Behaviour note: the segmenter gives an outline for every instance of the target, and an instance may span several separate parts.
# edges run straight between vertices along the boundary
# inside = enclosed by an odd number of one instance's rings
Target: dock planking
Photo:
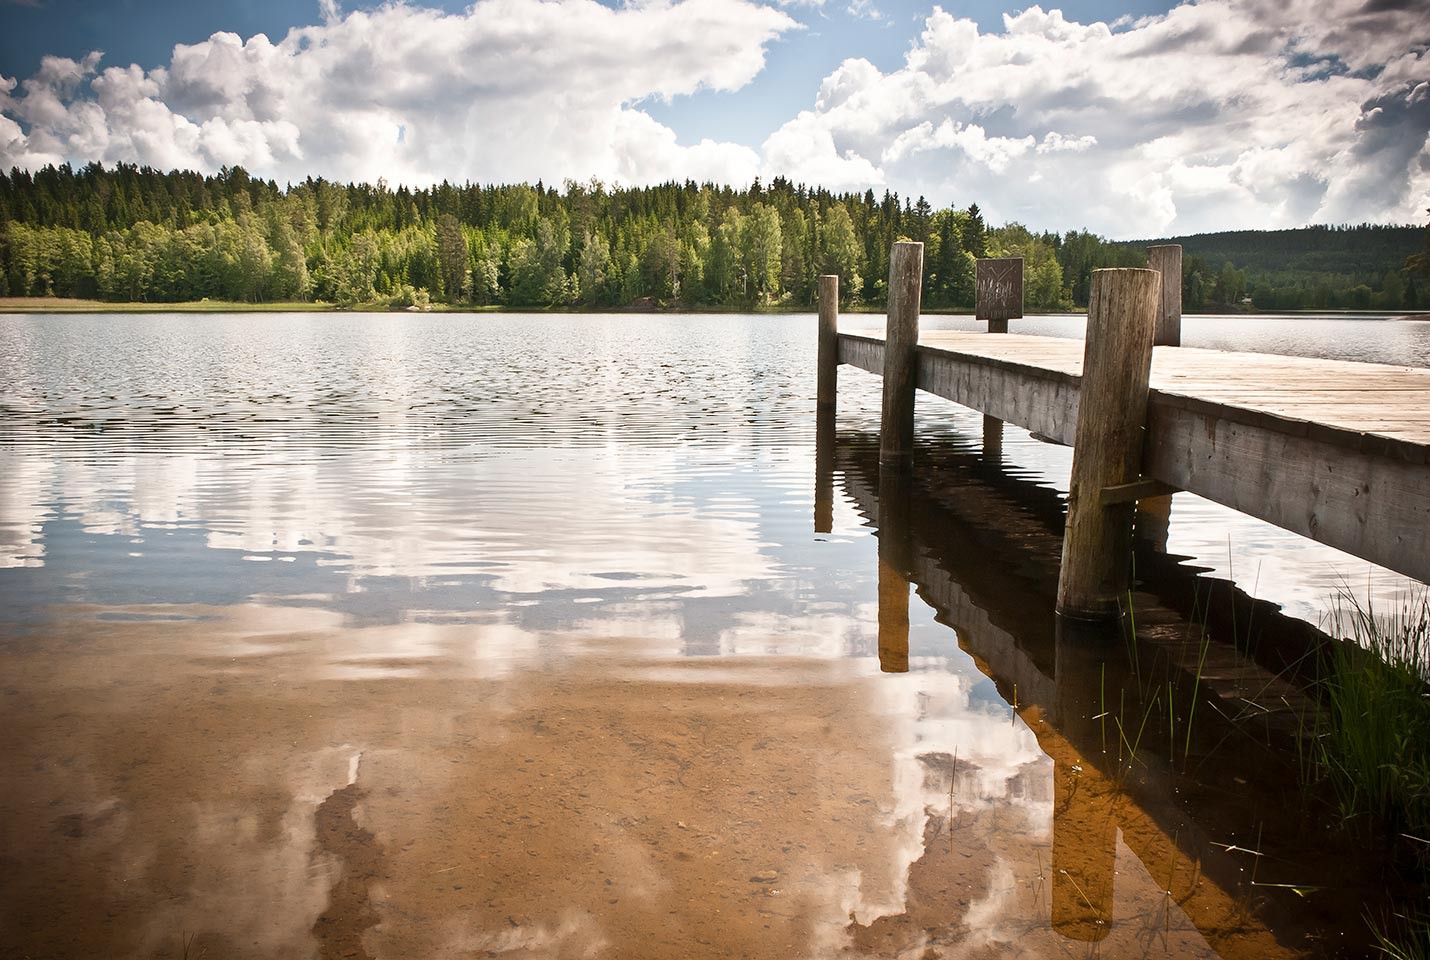
[[[1142,476],[1202,496],[1424,582],[1430,582],[1430,369],[1165,346],[1153,350]],[[917,387],[1070,446],[1074,438],[1085,344],[1080,340],[1023,335],[929,330],[917,338]],[[840,333],[837,360],[882,376],[884,339],[880,333]]]

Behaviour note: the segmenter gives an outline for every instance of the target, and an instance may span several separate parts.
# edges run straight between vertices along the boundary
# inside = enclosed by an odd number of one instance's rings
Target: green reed
[[[1336,638],[1324,656],[1319,682],[1323,707],[1315,720],[1315,772],[1334,785],[1344,819],[1372,818],[1411,840],[1430,838],[1430,591],[1415,591],[1403,597],[1385,614],[1369,600],[1363,602],[1344,590],[1337,598],[1328,619],[1328,631]]]

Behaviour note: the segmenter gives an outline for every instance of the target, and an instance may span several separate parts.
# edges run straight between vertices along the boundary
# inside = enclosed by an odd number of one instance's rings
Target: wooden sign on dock
[[[989,321],[989,332],[1008,332],[1007,320],[1023,318],[1023,258],[986,258],[976,260],[975,289],[975,314],[977,319]]]

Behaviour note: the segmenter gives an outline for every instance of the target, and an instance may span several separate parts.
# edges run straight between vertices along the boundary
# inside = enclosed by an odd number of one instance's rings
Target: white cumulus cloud
[[[261,34],[248,39],[221,32],[198,44],[176,46],[168,66],[147,70],[135,65],[101,68],[99,53],[79,61],[47,56],[37,74],[19,85],[0,77],[0,165],[33,167],[65,160],[119,162],[205,169],[240,164],[261,175],[294,180],[310,175],[419,184],[441,179],[526,180],[595,176],[635,183],[692,176],[743,182],[758,173],[759,155],[748,146],[704,140],[689,146],[633,104],[650,97],[671,98],[704,89],[733,92],[763,69],[767,44],[797,24],[782,11],[746,0],[659,0],[612,9],[590,0],[480,0],[458,15],[402,3],[343,14],[334,3],[326,5],[322,24],[295,29],[276,44]]]
[[[1166,14],[1115,24],[1070,22],[1062,12],[1035,6],[1004,18],[1002,32],[984,33],[977,24],[935,7],[900,68],[884,74],[864,59],[849,59],[822,82],[811,110],[801,111],[764,143],[765,171],[846,189],[891,188],[946,204],[978,202],[994,221],[1017,219],[1042,227],[1086,226],[1118,236],[1141,237],[1238,227],[1269,228],[1317,221],[1417,221],[1430,203],[1430,20],[1419,3],[1388,0],[1206,0],[1177,6]]]
[[[822,0],[636,0],[613,9],[591,0],[479,0],[459,14],[398,2],[351,13],[325,1],[320,24],[294,29],[279,41],[224,33],[175,49],[167,65],[150,69],[49,56],[28,80],[0,77],[0,167],[97,160],[210,170],[235,163],[277,180],[324,177],[423,184],[442,179],[500,181],[599,177],[631,184],[690,178],[737,183],[779,175],[836,189],[891,189],[944,204],[979,203],[994,221],[1017,219],[1041,228],[1080,226],[1123,237],[1321,222],[1418,220],[1430,202],[1430,19],[1416,0],[1199,0],[1152,17],[1082,24],[1038,5],[1004,17],[1001,31],[983,32],[975,22],[934,7],[898,69],[885,71],[854,55],[809,90],[812,106],[788,119],[761,144],[681,139],[640,105],[711,89],[734,96],[762,70],[772,43],[799,26],[789,14],[844,15]]]

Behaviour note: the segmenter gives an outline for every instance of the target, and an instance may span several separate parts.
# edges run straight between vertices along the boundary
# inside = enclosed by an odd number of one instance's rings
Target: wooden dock
[[[1430,582],[1430,369],[1151,345],[1150,335],[1140,347],[1003,333],[917,331],[917,298],[912,311],[890,312],[890,329],[900,330],[904,359],[887,356],[885,337],[878,333],[837,333],[832,340],[835,360],[885,377],[886,424],[891,369],[921,389],[1063,444],[1076,446],[1085,357],[1101,349],[1099,422],[1121,407],[1107,398],[1124,384],[1127,410],[1145,405],[1143,428],[1127,447],[1135,465],[1128,476],[1098,483],[1100,506],[1116,508],[1146,497],[1186,490],[1423,582]],[[1119,312],[1098,329],[1151,327],[1155,318],[1105,299],[1102,310]],[[1097,271],[1094,279],[1120,283],[1154,271]],[[1150,383],[1141,390],[1136,372],[1150,351]],[[1095,455],[1111,462],[1126,455],[1104,453],[1102,436]]]
[[[1143,475],[1175,489],[1189,491],[1424,582],[1430,582],[1430,369],[1158,346],[1153,352]],[[917,387],[1069,446],[1074,443],[1084,348],[1080,340],[1010,334],[923,332],[918,339]],[[884,339],[879,334],[841,333],[838,342],[838,361],[882,375]]]

